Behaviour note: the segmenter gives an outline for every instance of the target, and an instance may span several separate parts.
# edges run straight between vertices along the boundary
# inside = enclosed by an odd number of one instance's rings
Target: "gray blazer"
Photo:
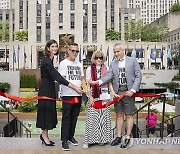
[[[136,59],[131,57],[125,56],[125,68],[126,78],[128,90],[130,90],[132,89],[136,91],[139,91],[140,84],[142,79],[142,75],[141,70],[139,64]],[[118,60],[113,60],[110,65],[109,71],[108,72],[106,76],[100,79],[103,83],[109,82],[112,78],[113,84],[113,88],[116,93],[117,93],[119,88],[119,84],[118,67]]]

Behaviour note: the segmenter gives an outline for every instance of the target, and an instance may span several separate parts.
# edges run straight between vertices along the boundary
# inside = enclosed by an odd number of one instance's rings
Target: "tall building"
[[[0,9],[10,9],[11,7],[11,0],[0,0]]]
[[[148,24],[159,18],[169,12],[169,10],[174,3],[180,2],[179,0],[127,0],[127,4],[126,7],[129,8],[141,8],[141,17],[144,24]],[[124,3],[124,0],[121,2]]]
[[[106,41],[106,30],[110,28],[120,32],[121,36],[121,40],[127,49],[127,47],[131,50],[136,46],[137,51],[140,51],[141,48],[144,48],[144,52],[149,47],[153,49],[155,46],[153,43],[149,44],[131,43],[127,45],[125,41],[125,25],[131,20],[137,21],[141,19],[141,9],[137,7],[138,8],[128,8],[127,5],[126,0],[64,0],[11,0],[11,8],[7,10],[8,9],[0,9],[0,22],[5,21],[9,21],[9,28],[11,32],[10,38],[10,42],[4,43],[0,45],[3,48],[2,55],[7,45],[9,52],[9,68],[13,70],[17,68],[37,68],[40,66],[42,54],[45,44],[49,39],[53,39],[57,40],[60,46],[60,55],[59,59],[64,58],[64,54],[67,49],[67,44],[71,42],[77,42],[80,46],[81,51],[81,56],[84,54],[83,50],[88,50],[88,54],[87,57],[89,57],[83,64],[88,65],[93,51],[97,49],[103,50],[106,54],[107,50],[112,51],[112,48],[115,42]],[[14,32],[22,31],[23,30],[28,30],[28,42],[21,42],[15,41]],[[14,57],[13,53],[18,53],[18,56],[23,57],[17,62],[19,63],[14,63],[13,59]],[[25,64],[24,52],[28,53],[27,54],[27,60]],[[160,43],[157,43],[156,48],[162,49]],[[114,53],[110,52],[110,61],[112,58],[113,54]],[[166,46],[165,44],[162,46]],[[0,53],[1,56],[1,50]]]

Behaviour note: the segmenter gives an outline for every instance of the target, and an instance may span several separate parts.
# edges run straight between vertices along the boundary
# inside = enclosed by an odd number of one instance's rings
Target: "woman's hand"
[[[94,81],[90,80],[89,83],[91,85],[95,85],[99,84],[99,81],[98,80]]]
[[[94,103],[94,99],[91,95],[89,98],[89,106],[92,106]]]
[[[83,94],[83,90],[80,88],[75,86],[75,89],[74,89],[77,93],[82,94]]]
[[[69,83],[68,87],[74,89],[77,93],[82,94],[83,92],[83,90],[79,87],[78,87],[71,83]]]

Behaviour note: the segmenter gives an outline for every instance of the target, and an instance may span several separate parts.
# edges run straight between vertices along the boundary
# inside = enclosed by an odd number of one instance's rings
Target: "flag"
[[[150,49],[148,45],[147,50],[147,54],[146,55],[147,59],[150,59]]]
[[[25,51],[25,45],[24,47],[24,63],[26,63],[27,55]]]
[[[18,48],[17,57],[17,62],[19,62],[19,52],[20,48],[18,44]]]
[[[150,58],[154,60],[156,59],[156,47],[152,50],[151,51]]]
[[[143,57],[143,51],[142,46],[139,52],[138,59]]]
[[[127,57],[128,53],[128,46],[125,50],[125,54]]]
[[[164,51],[163,52],[163,47],[162,47],[160,55],[161,61],[163,61]]]
[[[16,53],[14,47],[13,50],[14,48],[13,55],[13,63],[16,63]]]
[[[87,53],[87,48],[84,50],[83,51],[82,59],[80,60],[82,60],[86,59]]]
[[[81,46],[80,44],[79,56],[79,62],[81,62]]]
[[[175,59],[177,55],[176,49],[175,48],[173,54],[172,58]]]
[[[102,44],[100,47],[100,51],[102,51]]]
[[[109,46],[108,46],[106,54],[106,61],[108,61],[109,57]]]
[[[132,58],[136,58],[136,50],[137,49],[133,48],[131,55]]]
[[[172,57],[170,49],[169,48],[167,55],[167,56],[172,62]]]

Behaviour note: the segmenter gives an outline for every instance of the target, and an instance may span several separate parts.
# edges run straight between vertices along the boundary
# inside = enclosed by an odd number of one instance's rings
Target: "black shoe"
[[[54,144],[56,143],[50,140],[51,145],[52,144]],[[43,139],[41,138],[43,138],[41,133],[40,138],[42,141]]]
[[[75,146],[79,145],[78,144],[78,143],[73,136],[69,141],[69,142]]]
[[[55,142],[54,142],[50,140],[50,143],[55,145]]]
[[[116,137],[115,140],[112,141],[111,146],[115,146],[119,144],[120,142],[121,144],[121,137]]]
[[[122,143],[120,147],[124,149],[128,148],[130,143],[131,138],[125,138],[124,142]]]
[[[42,144],[45,144],[47,146],[54,146],[54,145],[51,141],[49,144],[45,142],[44,137],[43,139],[42,135],[41,133],[40,138],[42,142]]]
[[[70,151],[69,146],[67,141],[63,141],[62,144],[62,149],[65,151],[69,151],[69,149]]]

